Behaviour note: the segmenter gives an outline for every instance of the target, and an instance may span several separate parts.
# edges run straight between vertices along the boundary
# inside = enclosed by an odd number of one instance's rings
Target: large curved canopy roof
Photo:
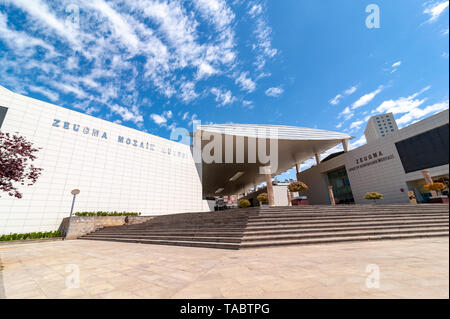
[[[277,163],[274,175],[282,173],[300,163],[337,145],[352,138],[349,134],[323,130],[288,126],[265,125],[229,124],[217,124],[213,125],[198,125],[194,134],[197,140],[201,140],[202,151],[212,140],[217,139],[222,141],[222,162],[202,163],[202,176],[203,192],[205,196],[230,195],[240,193],[264,181],[266,177],[260,173],[260,167],[268,165],[257,158],[256,162],[251,162],[248,155],[249,145],[257,145],[265,140],[265,145],[269,151],[271,142],[276,142],[276,149]],[[237,140],[243,140],[245,156],[243,162],[237,161]],[[226,163],[225,155],[231,151],[233,155],[233,162]],[[233,141],[233,147],[225,146],[228,141]]]
[[[332,139],[343,140],[352,138],[352,136],[344,133],[300,127],[276,125],[261,125],[239,124],[215,124],[213,125],[201,125],[197,126],[197,131],[209,132],[229,135],[262,138],[275,137],[281,140],[328,140]]]

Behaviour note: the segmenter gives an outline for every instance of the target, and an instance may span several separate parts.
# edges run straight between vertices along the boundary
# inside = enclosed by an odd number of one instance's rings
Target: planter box
[[[293,199],[292,201],[292,205],[294,206],[309,205],[308,199]]]
[[[433,197],[435,198],[430,198],[429,202],[432,203],[449,203],[449,198],[447,197]]]

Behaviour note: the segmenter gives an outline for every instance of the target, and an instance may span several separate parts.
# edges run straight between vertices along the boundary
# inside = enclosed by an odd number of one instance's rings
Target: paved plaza
[[[449,238],[362,242],[320,245],[282,247],[234,251],[211,249],[77,240],[37,243],[0,245],[0,297],[13,298],[449,298]]]

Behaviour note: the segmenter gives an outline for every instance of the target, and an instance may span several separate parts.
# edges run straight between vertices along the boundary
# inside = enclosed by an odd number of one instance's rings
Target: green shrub
[[[19,233],[14,233],[7,235],[1,235],[0,237],[0,241],[5,241],[24,240],[39,239],[48,238],[61,237],[61,232],[59,231],[51,231],[47,232],[37,232],[18,234]]]
[[[304,183],[299,181],[294,181],[288,185],[288,188],[290,192],[299,192],[308,190],[308,186]]]
[[[264,204],[268,203],[268,194],[266,193],[262,193],[258,195],[257,198],[258,201]]]
[[[379,200],[383,199],[383,194],[375,192],[369,192],[365,194],[364,198],[367,200],[374,200],[376,203],[376,200]]]
[[[107,212],[99,211],[97,212],[79,212],[75,213],[75,216],[140,216],[141,214],[142,213],[126,212]]]
[[[239,207],[242,208],[250,207],[251,205],[249,201],[247,200],[241,200],[239,203]]]

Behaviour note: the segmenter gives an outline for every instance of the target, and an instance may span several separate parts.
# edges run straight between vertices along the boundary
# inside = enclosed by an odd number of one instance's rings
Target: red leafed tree
[[[22,195],[16,185],[25,185],[29,186],[34,184],[37,180],[41,173],[42,169],[34,167],[31,163],[37,158],[35,154],[40,149],[34,148],[32,143],[28,141],[23,137],[0,132],[0,191],[7,192],[9,196],[14,196],[21,199]]]

